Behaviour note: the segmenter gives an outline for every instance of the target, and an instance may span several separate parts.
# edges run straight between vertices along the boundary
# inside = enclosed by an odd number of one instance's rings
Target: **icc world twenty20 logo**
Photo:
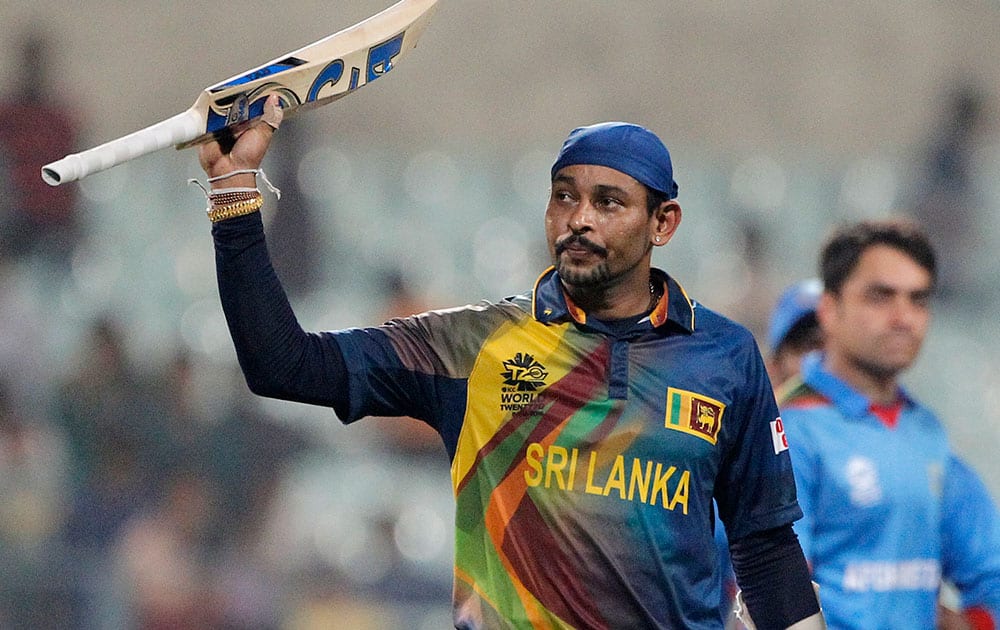
[[[503,362],[504,371],[499,374],[504,379],[500,394],[500,407],[503,412],[519,412],[534,401],[536,391],[545,386],[549,374],[543,365],[536,360],[530,353],[517,353],[514,357]]]
[[[515,387],[517,392],[533,392],[545,384],[548,374],[544,367],[534,359],[532,355],[525,353],[517,353],[514,358],[503,362],[505,370],[501,375],[505,379],[503,384]]]

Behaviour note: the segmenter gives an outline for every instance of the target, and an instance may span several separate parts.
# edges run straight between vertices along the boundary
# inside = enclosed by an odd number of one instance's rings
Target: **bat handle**
[[[90,174],[101,171],[135,158],[157,150],[191,140],[204,133],[205,122],[196,109],[192,108],[182,113],[128,135],[79,153],[72,154],[42,167],[42,177],[45,182],[53,186],[80,179]]]

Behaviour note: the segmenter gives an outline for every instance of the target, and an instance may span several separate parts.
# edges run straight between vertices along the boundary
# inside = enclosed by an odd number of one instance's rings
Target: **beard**
[[[592,242],[582,235],[572,235],[555,244],[555,256],[554,265],[560,277],[566,284],[585,289],[598,287],[612,279],[612,274],[607,261],[608,250]],[[575,269],[563,259],[562,254],[569,245],[580,245],[603,259],[596,266],[586,269]]]
[[[578,269],[570,268],[567,264],[559,259],[556,264],[556,269],[561,279],[568,285],[578,287],[584,289],[595,288],[607,283],[612,279],[612,275],[607,263],[603,262],[595,267],[588,269]]]
[[[851,359],[856,369],[860,370],[875,380],[886,382],[897,378],[899,374],[909,368],[916,358],[916,352],[893,357],[855,354]]]

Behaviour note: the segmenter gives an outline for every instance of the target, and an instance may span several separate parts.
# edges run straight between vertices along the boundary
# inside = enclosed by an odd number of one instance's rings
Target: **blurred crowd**
[[[40,165],[78,148],[77,115],[70,104],[61,102],[48,79],[49,45],[40,32],[29,32],[19,46],[21,78],[0,106],[0,178],[6,191],[0,203],[0,568],[0,628],[166,629],[376,628],[419,627],[425,616],[433,628],[449,618],[450,554],[441,519],[449,506],[416,495],[394,497],[369,515],[339,518],[347,500],[300,503],[294,493],[320,493],[340,476],[365,499],[375,492],[389,498],[377,470],[360,473],[348,454],[332,452],[313,432],[263,407],[247,390],[231,356],[213,357],[173,334],[159,335],[154,348],[144,348],[133,316],[80,292],[80,257],[100,239],[97,204],[81,196],[79,186],[48,187],[39,177]],[[400,472],[432,454],[437,463],[419,467],[439,474],[443,493],[447,493],[447,467],[442,449],[409,420],[379,423],[383,437],[367,449],[384,455]],[[301,215],[298,221],[278,220],[273,226],[276,250],[295,254],[278,257],[291,291],[303,292],[316,278],[306,257],[319,250],[309,239],[316,231]],[[388,274],[384,286],[386,317],[417,309],[400,275]],[[336,470],[308,465],[316,455],[341,464]],[[294,185],[285,188],[285,203],[299,203]],[[330,411],[322,422],[337,424]],[[282,182],[296,179],[279,171]],[[410,431],[395,428],[405,421]]]
[[[27,417],[9,385],[0,394],[0,464],[3,492],[0,523],[5,569],[0,606],[0,627],[273,628],[278,618],[267,569],[253,554],[283,464],[303,447],[301,439],[239,405],[207,418],[193,393],[194,376],[189,358],[181,353],[155,374],[142,374],[130,364],[123,347],[123,333],[112,319],[95,320],[83,346],[66,358],[74,365],[67,380],[56,387],[47,418]]]
[[[431,500],[410,489],[436,484],[447,494],[447,468],[441,447],[412,420],[382,421],[379,441],[365,445],[368,456],[388,459],[381,473],[346,451],[334,452],[317,441],[315,434],[273,416],[246,390],[235,368],[195,358],[179,344],[165,362],[141,363],[130,357],[128,329],[109,312],[90,321],[76,347],[66,347],[61,366],[40,368],[48,382],[16,377],[31,364],[6,353],[0,388],[0,616],[0,628],[266,629],[271,628],[403,628],[422,610],[435,622],[447,620],[450,583],[446,518],[449,507],[439,494]],[[398,497],[386,490],[385,474],[405,476],[410,466],[439,475],[435,483],[414,474],[410,485],[395,481]],[[19,320],[6,318],[4,335],[32,344]],[[326,493],[325,506],[296,503],[294,492]],[[357,499],[339,498],[334,483],[343,483],[358,493]],[[39,336],[49,331],[42,312],[35,312]],[[308,460],[319,456],[329,463],[311,467]],[[4,279],[15,276],[6,260]],[[307,521],[329,515],[321,524]],[[406,421],[406,432],[394,428]]]

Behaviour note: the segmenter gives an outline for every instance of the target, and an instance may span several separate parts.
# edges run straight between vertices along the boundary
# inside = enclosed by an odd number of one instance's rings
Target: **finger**
[[[275,131],[279,128],[282,121],[284,112],[280,104],[280,99],[277,94],[271,94],[265,102],[262,120],[265,123]]]

